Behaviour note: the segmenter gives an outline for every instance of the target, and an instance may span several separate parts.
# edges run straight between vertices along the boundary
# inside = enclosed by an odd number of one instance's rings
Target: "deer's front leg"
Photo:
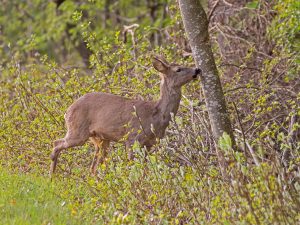
[[[94,175],[96,171],[96,167],[97,163],[99,160],[100,149],[98,145],[95,145],[95,152],[94,157],[90,168],[90,172],[93,176]]]
[[[137,141],[139,144],[141,148],[146,147],[147,149],[146,154],[147,156],[147,151],[151,148],[152,144],[152,141],[150,140],[154,139],[150,136],[150,137],[143,134],[140,134],[136,136],[134,137],[136,138],[130,139],[126,142],[126,149],[128,152],[128,158],[129,160],[133,160],[135,158],[135,154],[132,148],[133,144]]]

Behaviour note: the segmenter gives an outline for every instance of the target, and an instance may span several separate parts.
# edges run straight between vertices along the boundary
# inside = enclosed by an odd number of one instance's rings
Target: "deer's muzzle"
[[[195,71],[195,75],[194,73],[193,78],[197,78],[197,74],[198,76],[201,72],[201,69],[200,68],[196,68]]]

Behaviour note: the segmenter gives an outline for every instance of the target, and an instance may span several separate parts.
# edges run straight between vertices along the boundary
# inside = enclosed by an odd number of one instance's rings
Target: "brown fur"
[[[181,97],[181,87],[185,84],[192,80],[200,73],[199,69],[188,68],[169,64],[162,58],[156,57],[153,61],[153,67],[161,73],[161,82],[160,99],[156,102],[138,100],[134,100],[106,93],[88,93],[76,100],[68,109],[65,116],[65,119],[68,131],[65,137],[54,142],[54,148],[51,157],[52,161],[50,173],[54,173],[59,154],[64,149],[71,147],[83,145],[89,138],[94,144],[96,149],[94,158],[91,168],[91,172],[95,174],[98,163],[103,162],[107,154],[110,141],[118,142],[123,141],[129,149],[136,140],[143,146],[149,148],[155,144],[158,139],[162,138],[171,118],[171,114],[176,114],[178,109]],[[130,150],[128,158],[132,158],[132,153]]]

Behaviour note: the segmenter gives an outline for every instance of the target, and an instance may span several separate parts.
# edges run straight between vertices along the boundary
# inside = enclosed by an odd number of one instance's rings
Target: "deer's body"
[[[199,69],[184,68],[176,66],[171,66],[161,59],[155,59],[154,66],[157,70],[166,75],[162,76],[160,95],[160,99],[155,102],[129,99],[123,97],[105,93],[88,93],[76,100],[68,109],[65,115],[65,119],[68,131],[65,137],[54,142],[54,149],[51,156],[53,160],[50,173],[54,172],[60,151],[67,148],[82,145],[89,139],[94,143],[96,150],[95,156],[91,168],[92,173],[95,173],[98,163],[103,161],[106,156],[110,141],[118,142],[123,141],[129,148],[136,140],[143,146],[149,148],[155,144],[157,140],[163,137],[166,129],[171,119],[171,114],[176,114],[178,109],[181,97],[181,86],[193,79],[200,73]],[[178,75],[176,80],[174,73],[180,73],[178,68],[182,68],[184,75]],[[101,148],[102,156],[100,157],[99,152]],[[128,156],[132,157],[131,151]]]
[[[86,139],[90,137],[96,137],[102,140],[106,140],[118,142],[128,134],[129,138],[124,142],[133,142],[132,138],[136,139],[138,130],[140,134],[140,144],[151,147],[155,142],[156,137],[162,138],[165,130],[170,120],[170,112],[176,114],[179,105],[180,95],[173,99],[172,103],[172,109],[162,109],[160,106],[161,101],[155,102],[136,100],[134,100],[106,93],[98,93],[89,93],[81,97],[74,103],[70,106],[65,115],[65,120],[69,131],[71,131],[79,129],[82,136]]]

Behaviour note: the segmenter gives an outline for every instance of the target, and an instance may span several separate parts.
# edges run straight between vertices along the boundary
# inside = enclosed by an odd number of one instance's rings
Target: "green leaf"
[[[232,142],[230,137],[225,131],[220,139],[219,140],[219,144],[218,142],[219,147],[223,150],[230,150],[232,146]]]
[[[247,2],[246,7],[252,9],[256,9],[258,7],[259,3],[258,1],[253,1],[248,3]]]

